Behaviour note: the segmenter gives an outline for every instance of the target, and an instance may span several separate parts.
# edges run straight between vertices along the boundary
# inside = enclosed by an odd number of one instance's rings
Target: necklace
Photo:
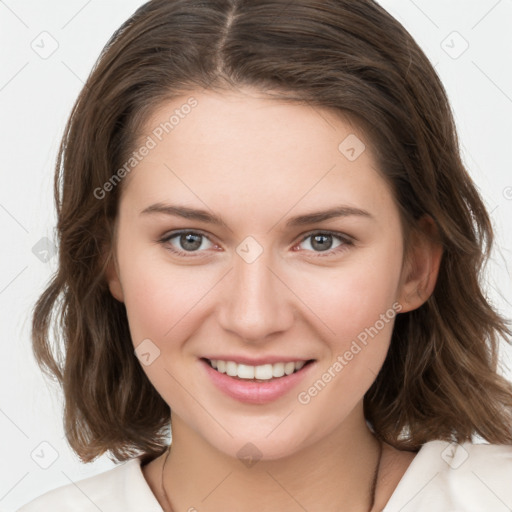
[[[371,502],[369,512],[373,509],[375,502],[376,489],[377,485],[382,456],[383,446],[382,442],[378,440],[379,446],[379,451],[377,463],[375,469],[370,493],[371,497]],[[166,462],[170,453],[170,445],[164,460],[162,468],[161,475],[161,492],[165,500],[165,512],[174,512],[172,506],[171,506],[166,492],[164,486],[163,476]]]

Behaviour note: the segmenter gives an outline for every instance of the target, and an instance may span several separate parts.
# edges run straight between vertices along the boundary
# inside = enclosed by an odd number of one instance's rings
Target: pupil
[[[319,234],[313,236],[312,245],[313,248],[320,251],[324,251],[329,249],[332,245],[332,235]]]
[[[202,236],[196,234],[190,233],[180,235],[180,242],[183,248],[187,250],[194,250],[198,249],[201,245],[201,240]]]

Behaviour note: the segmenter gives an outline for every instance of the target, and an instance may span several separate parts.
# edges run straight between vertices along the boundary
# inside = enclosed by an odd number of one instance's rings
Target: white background
[[[0,178],[0,341],[1,345],[0,370],[0,511],[11,511],[46,491],[113,467],[105,456],[88,465],[82,465],[66,443],[62,428],[62,401],[57,389],[43,378],[32,356],[29,336],[31,308],[56,267],[56,257],[44,263],[31,251],[42,238],[54,239],[53,170],[59,141],[72,106],[94,62],[113,31],[143,2],[139,0],[69,0],[65,2],[33,0],[0,0],[0,46],[2,50],[0,73]],[[510,267],[512,200],[512,61],[512,2],[508,0],[381,0],[381,4],[405,26],[430,58],[448,91],[456,119],[465,163],[478,186],[492,215],[497,235],[496,249],[488,270],[487,289],[490,297],[506,317],[512,318]],[[510,365],[512,350],[504,346],[502,361]],[[47,470],[38,465],[50,461],[54,449],[58,456]],[[37,54],[52,49],[52,44],[58,47],[51,56]],[[512,373],[504,368],[509,379]]]

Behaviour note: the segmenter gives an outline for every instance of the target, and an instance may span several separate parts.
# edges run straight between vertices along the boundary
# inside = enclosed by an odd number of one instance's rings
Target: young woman
[[[460,159],[455,128],[445,91],[430,63],[405,29],[373,0],[298,0],[152,0],[139,9],[109,41],[72,111],[59,154],[55,185],[60,246],[58,272],[34,308],[33,347],[40,366],[62,383],[65,399],[65,426],[69,444],[85,463],[107,453],[121,465],[100,475],[53,490],[22,507],[21,511],[272,511],[448,511],[505,510],[512,505],[512,386],[497,371],[499,339],[512,336],[507,324],[488,303],[480,285],[481,271],[492,246],[492,228],[485,208]],[[63,343],[51,347],[50,332],[56,323]]]

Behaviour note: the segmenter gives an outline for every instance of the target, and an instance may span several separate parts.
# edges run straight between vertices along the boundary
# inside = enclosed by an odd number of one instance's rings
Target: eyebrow
[[[140,214],[150,214],[157,213],[205,222],[214,225],[228,227],[224,221],[218,216],[206,210],[192,208],[161,203],[155,203],[141,211]],[[297,216],[290,219],[286,222],[285,226],[289,228],[301,226],[316,223],[327,220],[340,217],[357,216],[375,220],[374,217],[367,211],[359,208],[347,206],[339,206],[325,210],[313,212]]]
[[[178,206],[160,203],[156,203],[151,205],[140,212],[140,214],[148,214],[157,213],[180,217],[188,219],[200,221],[216,225],[227,227],[224,221],[219,217],[209,211],[191,208],[183,206]]]

